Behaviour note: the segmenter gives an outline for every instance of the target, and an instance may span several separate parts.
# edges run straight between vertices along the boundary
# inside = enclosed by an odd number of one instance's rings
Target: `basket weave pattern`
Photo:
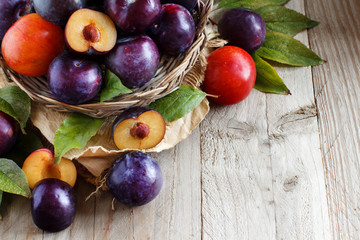
[[[160,61],[158,69],[153,79],[147,84],[129,94],[121,95],[103,103],[99,103],[99,96],[85,104],[77,105],[71,105],[60,102],[53,96],[49,89],[46,77],[29,77],[18,74],[9,68],[3,60],[1,55],[0,60],[1,67],[9,81],[14,81],[20,88],[26,92],[33,101],[45,104],[46,107],[62,112],[79,112],[94,117],[99,118],[117,115],[129,107],[140,106],[145,106],[177,89],[180,86],[185,75],[194,65],[201,51],[205,47],[206,41],[205,26],[212,6],[213,0],[205,0],[205,2],[199,1],[197,12],[199,16],[197,26],[197,30],[194,41],[188,51],[175,57],[163,56]]]

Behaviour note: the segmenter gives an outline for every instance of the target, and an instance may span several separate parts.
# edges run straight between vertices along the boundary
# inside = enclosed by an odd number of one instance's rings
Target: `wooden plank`
[[[179,144],[173,149],[157,154],[151,154],[158,162],[163,172],[165,184],[159,196],[153,201],[143,206],[131,208],[123,205],[115,201],[115,211],[111,210],[112,196],[108,193],[104,193],[96,199],[96,210],[95,239],[114,239],[120,237],[124,239],[199,239],[201,234],[201,199],[200,176],[200,151],[199,146],[200,138],[199,129],[196,129],[189,138]]]
[[[313,93],[311,68],[285,68],[278,67],[277,70],[293,93],[292,96],[265,95],[255,91],[243,102],[237,105],[229,107],[212,106],[212,112],[201,125],[202,141],[203,175],[203,233],[204,239],[329,239],[329,223],[324,176],[321,156],[315,104]],[[304,10],[304,1],[292,1],[287,6],[301,12]],[[306,31],[296,37],[307,44]]]
[[[360,29],[359,25],[360,19],[360,4],[358,0],[341,1],[333,0],[324,0],[312,1],[306,0],[306,10],[309,16],[320,22],[320,26],[309,32],[311,47],[327,60],[326,64],[313,68],[315,93],[319,115],[319,124],[325,176],[328,194],[327,198],[331,223],[331,232],[335,239],[359,239],[360,219],[359,201],[360,197],[360,190],[359,177],[360,167],[359,163],[360,151],[359,145],[360,139],[360,100],[358,92],[360,85],[359,79],[360,71]]]
[[[31,215],[30,206],[30,200],[20,196],[12,195],[8,194],[4,194],[4,198],[1,207],[1,211],[4,219],[0,223],[0,239],[22,239],[27,240],[38,239],[42,239],[43,235],[43,231],[37,228],[33,221]]]
[[[311,68],[290,68],[278,67],[278,72],[292,91],[293,95],[286,98],[276,95],[267,95],[267,107],[268,130],[270,139],[274,193],[276,209],[277,239],[330,239],[328,209],[326,197],[326,191],[320,145],[315,102],[313,91],[312,75]],[[304,1],[290,1],[287,7],[294,9],[304,14]],[[306,30],[295,37],[308,46],[308,36]]]

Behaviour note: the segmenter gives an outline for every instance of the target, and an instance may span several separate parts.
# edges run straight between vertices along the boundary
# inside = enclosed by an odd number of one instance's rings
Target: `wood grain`
[[[283,96],[264,94],[254,90],[245,101],[233,106],[220,106],[212,104],[210,113],[192,135],[172,149],[152,156],[157,159],[165,177],[165,186],[158,198],[146,206],[133,208],[114,202],[115,212],[112,208],[113,197],[109,193],[101,193],[84,203],[84,199],[95,189],[80,179],[76,187],[78,198],[78,208],[76,218],[70,228],[58,233],[44,233],[33,224],[30,212],[30,201],[21,197],[6,194],[0,210],[4,218],[0,225],[0,239],[154,239],[253,240],[260,239],[273,240],[304,239],[325,240],[360,239],[360,186],[359,182],[360,132],[360,98],[357,93],[360,88],[360,2],[356,0],[343,1],[333,0],[292,0],[287,6],[304,13],[321,23],[310,31],[299,34],[296,38],[308,45],[328,62],[320,66],[304,68],[277,67],[278,72],[292,92],[292,96]]]
[[[210,114],[201,125],[203,170],[203,235],[204,239],[329,239],[329,223],[324,176],[322,165],[315,104],[312,81],[311,68],[293,68],[277,67],[278,72],[292,91],[292,96],[265,95],[254,90],[249,98],[237,105],[229,107],[211,106],[212,110]],[[287,6],[301,12],[304,12],[304,1],[292,1]],[[296,37],[307,45],[307,35],[305,31]]]
[[[115,212],[112,209],[112,196],[108,193],[103,193],[96,198],[95,227],[95,239],[114,239],[121,236],[121,239],[133,239],[137,240],[148,239],[199,239],[201,236],[201,204],[200,165],[200,151],[199,147],[200,137],[199,129],[196,129],[188,139],[182,142],[172,149],[161,153],[152,155],[158,162],[163,172],[165,183],[163,190],[155,200],[144,206],[133,208],[128,207],[114,201]]]
[[[359,0],[339,1],[334,0],[324,1],[312,1],[306,0],[306,10],[309,16],[320,22],[320,26],[309,31],[311,48],[327,60],[326,64],[313,68],[314,87],[319,116],[319,123],[324,170],[327,189],[327,198],[329,209],[331,232],[333,239],[359,239],[360,219],[360,207],[359,203],[360,195],[359,175],[360,169],[359,161],[360,153],[359,143],[360,139],[360,104],[359,92],[360,86],[359,78],[360,72],[360,14],[360,4]]]

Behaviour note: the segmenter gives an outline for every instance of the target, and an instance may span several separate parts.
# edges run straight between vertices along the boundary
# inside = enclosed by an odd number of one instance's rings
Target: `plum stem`
[[[90,24],[84,27],[83,31],[83,35],[86,40],[94,43],[95,42],[99,41],[100,37],[100,33],[98,29],[95,27],[93,23],[90,23]]]
[[[150,130],[149,126],[143,123],[138,123],[133,126],[133,127],[130,131],[131,136],[141,139],[142,139],[148,136],[150,132]]]

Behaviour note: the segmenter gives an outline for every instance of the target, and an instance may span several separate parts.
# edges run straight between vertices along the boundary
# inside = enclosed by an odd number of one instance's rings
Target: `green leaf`
[[[272,32],[267,34],[265,41],[262,46],[256,52],[260,57],[277,62],[293,66],[310,66],[322,64],[323,60],[317,55],[299,41],[285,34]]]
[[[105,119],[98,119],[94,118],[78,113],[73,113],[63,121],[59,128],[55,133],[54,141],[55,161],[57,163],[61,162],[61,157],[68,151],[74,148],[78,148],[79,149],[85,147],[88,141],[96,134],[98,130],[101,126]]]
[[[18,121],[23,132],[30,114],[31,110],[31,100],[26,93],[16,86],[9,86],[0,89],[0,110],[6,113],[11,116]]]
[[[166,122],[171,122],[176,120],[182,117],[191,111],[202,102],[202,100],[206,97],[206,93],[203,92],[195,88],[188,86],[182,85],[175,91],[166,96],[155,101],[148,106],[161,114]]]
[[[120,79],[113,73],[109,70],[107,68],[105,78],[105,86],[101,93],[100,100],[100,102],[103,102],[119,95],[120,94],[124,94],[131,93],[132,91],[123,85]]]
[[[236,8],[246,8],[250,9],[255,10],[261,7],[269,5],[283,5],[289,1],[290,0],[223,0],[219,3],[218,8],[225,8],[229,9]]]
[[[19,166],[13,161],[8,159],[2,158],[0,158],[0,190],[6,192],[23,196],[29,198],[30,198],[31,194],[30,189],[28,185],[27,179],[25,174]]]
[[[266,23],[266,28],[267,32],[278,32],[293,36],[305,29],[313,27],[317,25],[318,23],[295,11],[282,6],[266,6],[256,10],[264,19]]]
[[[21,167],[25,159],[34,151],[43,147],[41,140],[33,133],[29,131],[28,130],[27,134],[20,134],[17,138],[16,143],[12,150],[5,155],[6,158],[11,159],[15,162]]]
[[[254,88],[255,88],[260,91],[268,93],[283,94],[285,95],[290,93],[289,89],[288,89],[279,76],[274,68],[268,63],[261,58],[256,54],[254,53],[252,56],[254,60],[256,67],[257,74]]]

